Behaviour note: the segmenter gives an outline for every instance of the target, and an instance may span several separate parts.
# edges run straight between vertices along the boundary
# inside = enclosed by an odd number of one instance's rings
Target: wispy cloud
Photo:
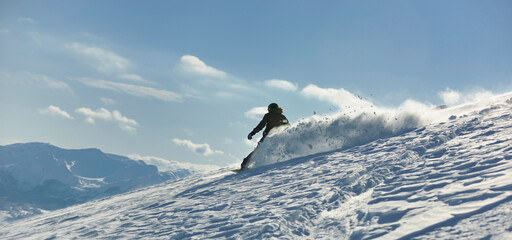
[[[274,88],[286,91],[295,91],[298,89],[298,85],[288,81],[284,80],[274,79],[269,80],[265,81],[265,85],[268,87]]]
[[[236,93],[223,91],[219,91],[215,93],[214,96],[219,98],[230,99],[236,98],[240,97],[240,95]]]
[[[116,76],[120,79],[127,80],[140,83],[149,83],[153,84],[155,82],[148,80],[147,80],[140,76],[135,74],[121,74]]]
[[[301,95],[308,97],[316,98],[316,99],[330,103],[339,107],[339,108],[352,107],[370,107],[374,104],[361,98],[357,96],[342,88],[338,89],[328,88],[321,88],[313,84],[310,84],[301,91]]]
[[[90,46],[83,44],[74,42],[74,43],[65,44],[65,47],[78,55],[86,59],[91,66],[97,70],[101,72],[110,74],[117,73],[124,74],[132,63],[128,60],[118,55],[111,51],[97,47]]]
[[[112,99],[104,97],[101,97],[100,100],[106,105],[115,105],[116,103],[116,101]]]
[[[159,171],[165,171],[183,169],[191,170],[193,172],[201,172],[215,170],[219,168],[218,166],[214,165],[208,165],[196,164],[184,162],[175,161],[153,156],[142,156],[138,154],[129,154],[128,157],[135,160],[141,160],[148,164],[154,165],[158,167]]]
[[[217,154],[224,154],[224,152],[216,150],[212,150],[209,144],[205,143],[201,144],[196,144],[189,140],[183,140],[175,138],[174,137],[173,142],[178,145],[183,146],[184,146],[197,153],[206,156]]]
[[[85,63],[84,65],[92,67],[96,71],[124,80],[140,83],[145,83],[154,84],[154,82],[146,79],[140,75],[129,72],[134,65],[130,60],[120,55],[109,49],[92,45],[86,43],[74,42],[68,42],[54,36],[42,34],[37,32],[30,31],[28,34],[34,43],[51,51],[58,52],[60,55],[64,51],[72,56],[76,57]],[[90,37],[90,34],[81,34],[87,38],[100,39],[99,37]]]
[[[10,32],[10,30],[9,29],[1,28],[0,30],[0,34],[9,34]]]
[[[136,131],[136,127],[138,127],[138,123],[134,120],[126,117],[122,115],[119,111],[115,110],[111,112],[105,108],[101,108],[95,111],[89,108],[80,108],[75,110],[75,112],[81,114],[86,118],[86,122],[93,124],[95,124],[96,120],[109,121],[116,122],[121,129],[132,133]]]
[[[114,82],[110,81],[93,79],[85,78],[78,78],[79,81],[88,86],[97,88],[106,89],[114,91],[123,92],[127,94],[139,97],[149,97],[154,98],[165,101],[172,102],[180,102],[182,99],[182,95],[166,90],[158,89],[142,86],[130,84]]]
[[[73,119],[73,117],[65,111],[60,109],[59,107],[53,105],[49,105],[47,108],[43,109],[39,109],[39,113],[41,114],[45,114],[55,116],[63,117],[69,119]]]
[[[71,92],[72,91],[70,86],[66,83],[62,81],[49,77],[43,75],[27,73],[29,77],[36,81],[41,83],[45,85],[49,88],[51,89],[62,90]]]
[[[185,55],[180,58],[180,61],[178,65],[179,69],[185,72],[199,75],[219,78],[223,78],[227,76],[228,75],[224,72],[207,65],[197,57],[190,55]]]
[[[23,83],[28,85],[32,85],[51,89],[64,91],[70,93],[74,93],[70,86],[66,83],[62,81],[43,75],[39,74],[35,74],[28,72],[14,72],[0,71],[0,81],[15,83]]]
[[[250,119],[260,120],[261,119],[263,115],[265,115],[268,111],[266,107],[255,107],[250,110],[244,113],[245,117],[249,118]]]
[[[197,57],[190,55],[183,55],[175,66],[175,73],[182,79],[181,86],[183,91],[198,98],[210,99],[213,98],[238,99],[247,98],[245,93],[250,92],[254,93],[258,90],[252,87],[251,83],[222,71],[208,65]]]
[[[19,17],[18,20],[18,22],[22,23],[26,23],[33,24],[35,23],[35,20],[31,19],[33,18],[25,17]]]

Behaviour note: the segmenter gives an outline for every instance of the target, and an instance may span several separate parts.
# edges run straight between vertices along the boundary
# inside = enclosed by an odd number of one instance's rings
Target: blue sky
[[[0,1],[0,145],[15,142],[41,141],[68,148],[95,147],[107,152],[132,156],[161,163],[170,160],[202,165],[224,166],[237,163],[254,147],[244,139],[258,122],[263,108],[273,101],[285,108],[285,114],[292,123],[312,115],[346,111],[355,97],[360,97],[378,106],[397,107],[407,99],[434,105],[459,103],[481,92],[503,93],[512,89],[512,2],[506,1],[202,1]]]

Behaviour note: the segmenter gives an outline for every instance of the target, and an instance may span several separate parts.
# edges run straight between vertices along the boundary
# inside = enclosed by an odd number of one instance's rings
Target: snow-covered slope
[[[408,125],[401,130],[380,134],[370,133],[366,139],[363,129],[353,129],[353,137],[340,136],[347,143],[354,143],[331,150],[308,155],[306,150],[296,153],[284,147],[281,153],[301,156],[287,161],[273,157],[256,159],[253,169],[237,174],[225,169],[197,175],[124,194],[71,207],[5,225],[0,230],[0,239],[29,238],[70,238],[217,239],[470,239],[512,239],[512,94],[486,101],[444,110],[452,112],[454,116],[424,125],[419,121],[413,126]],[[293,136],[294,132],[309,131],[298,124],[269,138],[269,142],[286,135]],[[318,147],[314,141],[300,140],[311,143],[303,145],[315,152]],[[339,128],[330,124],[326,131],[334,137]],[[261,152],[270,151],[268,147],[262,146]],[[339,127],[345,128],[342,121],[338,121]],[[289,144],[299,140],[289,138]],[[312,123],[309,128],[318,126]],[[310,138],[317,138],[313,133]]]
[[[108,196],[160,183],[172,179],[177,179],[176,175],[183,175],[182,170],[176,174],[168,173],[160,173],[155,166],[146,164],[142,161],[135,161],[125,157],[111,154],[106,154],[97,149],[87,149],[71,150],[63,149],[44,143],[27,143],[23,144],[14,144],[0,147],[0,221],[19,218],[29,215],[40,213],[40,209],[49,210],[56,209],[83,202],[96,198]]]

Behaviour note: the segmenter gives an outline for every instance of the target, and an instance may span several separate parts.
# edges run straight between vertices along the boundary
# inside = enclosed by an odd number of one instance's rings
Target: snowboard
[[[249,169],[231,169],[232,172],[239,173],[247,170]]]

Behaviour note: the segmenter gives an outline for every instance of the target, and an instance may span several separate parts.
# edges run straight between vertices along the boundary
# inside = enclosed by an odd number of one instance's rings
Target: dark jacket
[[[264,131],[263,132],[263,136],[261,140],[259,141],[262,141],[270,131],[272,128],[277,127],[283,125],[289,124],[288,120],[287,119],[282,113],[283,113],[283,109],[279,107],[278,108],[274,108],[270,110],[267,114],[265,114],[263,118],[257,126],[253,129],[252,133],[255,134],[260,131],[265,127],[266,127]]]

